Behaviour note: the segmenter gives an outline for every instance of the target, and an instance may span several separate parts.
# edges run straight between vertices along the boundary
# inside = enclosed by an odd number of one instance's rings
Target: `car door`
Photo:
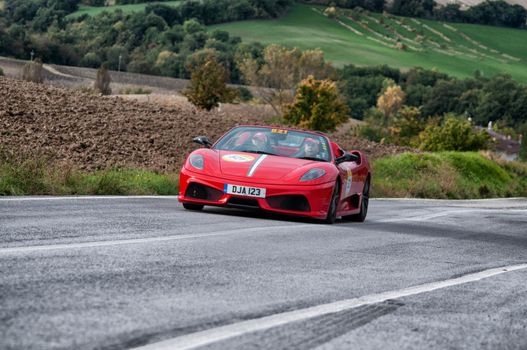
[[[339,172],[340,184],[341,185],[340,190],[340,198],[341,202],[345,202],[347,198],[351,195],[352,185],[353,162],[343,162],[337,165],[336,165]],[[337,144],[331,141],[331,145],[335,159],[341,157],[346,152]]]

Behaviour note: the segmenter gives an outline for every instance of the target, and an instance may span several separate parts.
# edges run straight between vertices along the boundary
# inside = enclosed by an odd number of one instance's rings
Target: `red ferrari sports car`
[[[236,127],[228,131],[214,144],[205,136],[196,137],[193,141],[204,146],[189,155],[180,173],[180,193],[178,199],[187,210],[200,210],[206,205],[256,209],[261,209],[272,212],[310,217],[324,220],[328,223],[334,223],[337,217],[352,221],[364,221],[367,216],[371,178],[371,170],[366,156],[359,151],[346,152],[337,144],[329,139],[325,134],[288,128],[280,128],[248,125]]]

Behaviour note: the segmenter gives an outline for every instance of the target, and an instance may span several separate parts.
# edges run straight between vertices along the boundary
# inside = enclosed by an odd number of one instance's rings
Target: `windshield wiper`
[[[257,150],[240,150],[239,152],[255,153],[260,154],[264,154],[277,156],[277,154],[269,152]]]
[[[296,157],[297,159],[301,159],[317,161],[323,161],[325,162],[326,160],[321,158],[315,157],[311,157],[305,156],[303,157]]]

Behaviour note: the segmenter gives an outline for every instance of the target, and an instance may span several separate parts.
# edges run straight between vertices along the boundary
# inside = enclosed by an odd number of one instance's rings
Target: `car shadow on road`
[[[278,221],[296,222],[301,223],[324,224],[324,221],[311,218],[289,215],[278,214],[255,209],[254,210],[248,209],[227,208],[213,207],[206,207],[200,212],[204,214],[217,215],[236,217],[251,218],[267,220]]]

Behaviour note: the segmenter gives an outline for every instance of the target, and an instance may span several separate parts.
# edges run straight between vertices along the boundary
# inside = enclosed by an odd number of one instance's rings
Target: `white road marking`
[[[121,199],[164,199],[177,200],[177,196],[164,196],[147,195],[143,196],[72,196],[50,197],[43,196],[41,197],[0,197],[0,202],[5,201],[41,201],[64,200],[88,200]]]
[[[486,213],[500,212],[513,213],[527,213],[527,209],[519,209],[497,208],[482,208],[468,209],[458,208],[460,209],[442,211],[428,214],[424,213],[420,215],[408,217],[392,218],[382,219],[369,222],[384,223],[396,222],[409,221],[414,221],[418,222],[451,215],[470,214],[479,212]]]
[[[180,240],[201,238],[239,234],[258,232],[262,231],[266,233],[271,233],[270,229],[286,230],[288,232],[294,229],[300,229],[314,226],[309,224],[297,225],[290,225],[271,226],[259,227],[255,227],[243,228],[219,231],[211,233],[187,234],[166,236],[116,240],[86,242],[78,243],[73,243],[55,244],[35,246],[20,246],[16,247],[0,248],[0,256],[10,254],[29,253],[43,251],[57,250],[76,249],[102,247],[144,243],[149,243]],[[324,226],[319,227],[324,229]]]
[[[391,299],[395,299],[477,281],[508,272],[527,269],[527,264],[515,265],[490,269],[475,273],[468,274],[460,277],[437,282],[427,283],[398,290],[368,295],[356,298],[344,300],[293,311],[286,312],[251,320],[236,323],[190,334],[136,348],[136,349],[147,350],[175,349],[180,350],[192,349],[209,344],[221,341],[248,333],[260,331],[294,322],[348,310],[370,304],[379,303]]]

